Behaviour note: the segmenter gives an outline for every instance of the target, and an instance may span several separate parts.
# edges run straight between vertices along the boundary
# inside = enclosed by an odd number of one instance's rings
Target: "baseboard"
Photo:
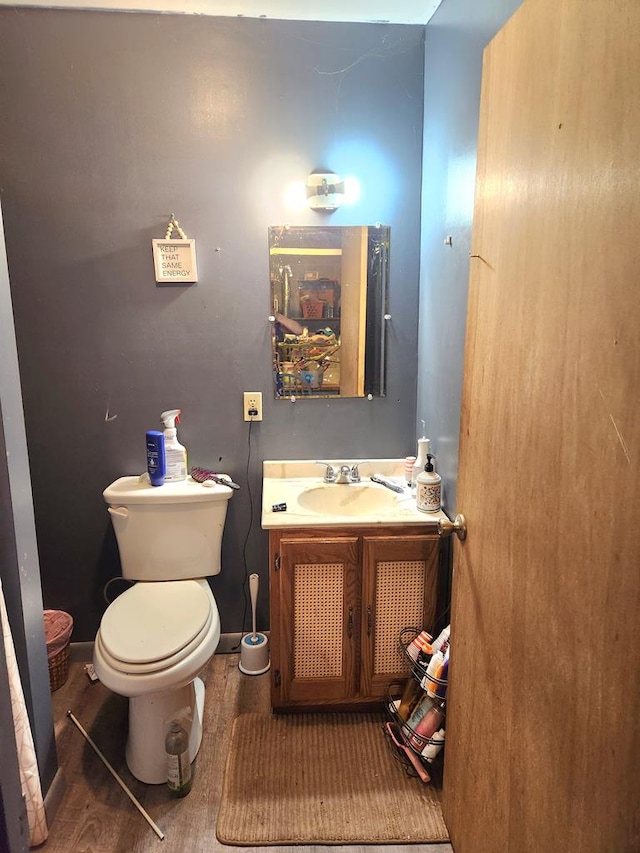
[[[59,807],[62,801],[67,785],[62,768],[58,768],[54,777],[44,798],[44,804],[47,821],[47,825],[51,827],[55,819]]]
[[[222,654],[239,653],[242,633],[238,632],[236,633],[229,633],[221,634],[219,643],[215,654]]]
[[[91,641],[73,642],[70,645],[70,662],[91,662],[93,658],[93,653],[94,643]],[[221,634],[220,640],[215,654],[226,654],[239,653],[241,640],[244,633],[238,632]],[[262,632],[268,636],[270,632]]]
[[[70,647],[70,662],[91,662],[93,658],[94,641],[88,641],[86,642],[71,642]]]

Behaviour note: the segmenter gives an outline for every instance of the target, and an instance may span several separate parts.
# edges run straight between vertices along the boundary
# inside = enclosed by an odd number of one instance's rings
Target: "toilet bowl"
[[[129,698],[129,733],[126,748],[127,765],[135,777],[144,782],[156,784],[166,782],[165,734],[172,719],[181,718],[190,735],[190,757],[194,759],[201,742],[204,695],[204,684],[196,678],[213,655],[219,642],[220,624],[217,606],[207,580],[138,582],[113,602],[105,613],[95,641],[94,662],[96,673],[106,687],[116,693]]]
[[[220,572],[220,549],[226,506],[232,490],[224,486],[206,487],[191,480],[154,488],[142,478],[125,476],[104,491],[118,541],[124,576],[138,581],[110,604],[103,615],[94,646],[94,667],[100,681],[112,691],[129,698],[129,729],[126,747],[126,761],[135,778],[154,785],[167,781],[167,767],[164,742],[170,721],[179,719],[188,732],[190,757],[193,762],[202,740],[204,685],[198,676],[215,652],[220,638],[219,611],[206,576]]]

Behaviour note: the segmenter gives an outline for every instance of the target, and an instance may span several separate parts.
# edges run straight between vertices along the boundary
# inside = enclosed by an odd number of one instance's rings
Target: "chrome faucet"
[[[331,463],[317,460],[316,464],[321,464],[326,466],[325,474],[323,478],[323,482],[327,483],[344,484],[357,483],[361,482],[361,478],[359,470],[359,466],[363,462],[357,462],[350,465],[345,463],[340,465],[337,471]]]
[[[335,481],[337,485],[338,484],[348,484],[352,482],[351,477],[351,466],[344,464],[340,466],[338,475]]]

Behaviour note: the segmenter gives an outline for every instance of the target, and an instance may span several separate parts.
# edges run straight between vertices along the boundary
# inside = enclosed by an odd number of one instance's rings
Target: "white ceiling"
[[[255,18],[261,17],[277,19],[353,22],[378,22],[408,24],[426,24],[443,0],[107,0],[88,2],[77,0],[0,0],[0,5],[119,10],[180,13],[216,16],[243,16]]]

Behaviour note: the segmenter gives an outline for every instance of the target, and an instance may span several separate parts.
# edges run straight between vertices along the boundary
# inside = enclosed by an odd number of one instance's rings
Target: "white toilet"
[[[145,475],[119,478],[102,492],[108,506],[119,547],[123,576],[138,582],[112,602],[103,616],[94,647],[94,668],[101,682],[112,691],[129,698],[129,730],[125,757],[132,774],[143,782],[155,784],[166,782],[166,760],[164,744],[168,723],[187,708],[191,761],[195,758],[201,742],[205,684],[197,676],[216,651],[220,635],[219,612],[206,576],[219,574],[222,537],[228,502],[233,489],[212,482],[198,483],[191,479],[154,487]]]

